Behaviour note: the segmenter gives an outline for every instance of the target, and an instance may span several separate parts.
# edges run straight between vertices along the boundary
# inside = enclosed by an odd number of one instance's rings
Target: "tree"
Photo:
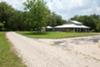
[[[100,32],[100,22],[99,22],[96,27],[96,31],[99,32]]]
[[[9,5],[5,2],[0,2],[0,21],[3,25],[3,22],[5,22],[4,27],[5,25],[6,31],[8,29],[9,19],[13,14],[14,13],[14,9]]]
[[[89,26],[91,31],[99,31],[100,30],[99,25],[100,27],[100,16],[98,15],[94,15],[96,14],[87,16],[86,15],[84,16],[76,16],[70,19],[72,20],[76,20],[82,22],[84,25]]]
[[[8,26],[9,28],[7,29],[11,30],[15,30],[14,31],[18,30],[22,30],[26,29],[24,21],[25,21],[25,19],[24,12],[19,11],[15,11],[15,13],[10,17]]]
[[[0,22],[0,31],[3,31],[4,29],[4,24]]]
[[[43,27],[46,27],[47,23],[47,19],[49,15],[49,9],[47,7],[45,2],[43,1],[45,0],[27,0],[26,3],[24,3],[26,7],[26,11],[30,12],[29,13],[29,18],[30,16],[29,23],[30,21],[33,26],[33,30],[35,30],[39,32],[41,32]]]
[[[7,30],[11,30],[12,32],[12,30],[16,31],[25,30],[29,30],[33,31],[34,30],[39,32],[44,31],[47,25],[49,25],[53,27],[59,25],[60,25],[66,22],[67,21],[63,20],[61,16],[54,13],[51,13],[47,6],[46,7],[46,2],[45,4],[44,0],[28,0],[23,4],[25,4],[26,10],[24,11],[19,11],[13,8],[11,7],[13,6],[11,6],[5,2],[0,2],[0,30],[5,30],[3,29]]]
[[[52,13],[51,13],[48,19],[48,25],[53,27],[64,24],[65,23],[67,22],[61,18],[63,17],[61,17],[61,16],[54,13],[54,12]]]

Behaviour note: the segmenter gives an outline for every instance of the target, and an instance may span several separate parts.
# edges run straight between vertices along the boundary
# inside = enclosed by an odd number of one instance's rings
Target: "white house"
[[[52,31],[52,28],[54,32],[55,31],[69,31],[82,32],[88,32],[90,28],[89,27],[84,25],[80,22],[76,21],[71,21],[73,20],[69,21],[70,22],[62,25],[56,26],[53,28],[50,26],[47,26],[47,30],[50,31]]]

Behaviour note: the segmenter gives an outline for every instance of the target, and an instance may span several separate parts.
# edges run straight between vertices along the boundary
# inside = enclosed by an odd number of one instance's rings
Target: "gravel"
[[[6,35],[9,40],[12,44],[14,48],[17,52],[18,56],[20,56],[25,64],[28,66],[26,67],[100,67],[100,35],[95,36],[83,37],[70,38],[60,39],[34,39],[23,36],[18,34],[14,32],[7,32]]]

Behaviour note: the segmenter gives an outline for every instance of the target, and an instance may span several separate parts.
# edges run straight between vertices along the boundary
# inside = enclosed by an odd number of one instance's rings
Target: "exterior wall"
[[[55,31],[68,32],[89,32],[89,29],[87,28],[56,28],[52,29],[46,29],[46,31]]]

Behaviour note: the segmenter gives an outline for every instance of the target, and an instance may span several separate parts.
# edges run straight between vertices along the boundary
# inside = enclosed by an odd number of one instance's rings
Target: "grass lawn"
[[[18,33],[29,37],[36,38],[64,38],[73,37],[86,36],[95,35],[99,33],[93,33],[89,32],[91,33],[87,32],[85,33],[81,32],[83,33],[79,32],[50,32],[42,33],[38,33],[26,31],[27,32],[18,32]]]
[[[5,36],[5,33],[4,32],[0,32],[0,67],[27,67],[20,61],[22,60],[18,58],[16,54],[12,51],[11,46],[11,45],[8,41]]]

